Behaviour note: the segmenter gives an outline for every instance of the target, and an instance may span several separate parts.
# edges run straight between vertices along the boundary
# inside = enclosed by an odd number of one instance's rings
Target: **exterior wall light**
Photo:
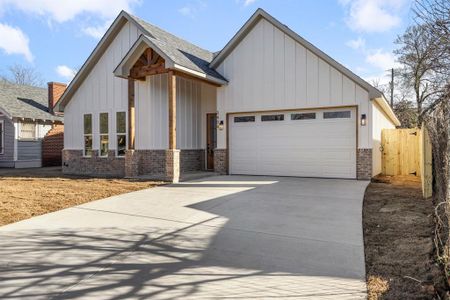
[[[220,130],[223,130],[224,128],[224,122],[222,119],[218,124],[217,128]]]
[[[361,120],[360,122],[361,126],[366,126],[367,120],[366,114],[362,114],[361,116]]]

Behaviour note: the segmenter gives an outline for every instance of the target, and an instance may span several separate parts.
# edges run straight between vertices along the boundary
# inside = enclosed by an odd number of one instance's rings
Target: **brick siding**
[[[357,154],[357,179],[360,180],[370,180],[372,177],[372,149],[358,149]]]
[[[45,136],[42,141],[42,166],[61,166],[62,162],[62,151],[64,147],[64,125],[55,125]]]
[[[228,174],[227,159],[227,149],[215,149],[214,152],[214,171],[220,174],[224,174],[222,175]]]
[[[124,177],[125,173],[125,157],[115,157],[115,150],[110,150],[107,157],[98,157],[98,150],[93,150],[92,157],[83,157],[83,150],[63,150],[63,162],[62,169],[64,174],[86,175],[100,177]]]
[[[204,171],[205,169],[205,150],[203,149],[196,149],[190,150],[192,149],[186,150],[188,149],[184,150],[180,150],[180,170],[183,174],[185,172]]]

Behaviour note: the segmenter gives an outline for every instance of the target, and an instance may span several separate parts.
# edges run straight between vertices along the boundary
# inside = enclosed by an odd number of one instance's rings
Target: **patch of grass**
[[[82,204],[88,202],[116,195],[153,187],[162,182],[145,181],[126,179],[115,179],[93,178],[70,176],[63,175],[60,168],[40,168],[38,169],[16,170],[6,170],[4,169],[0,171],[0,225],[4,225],[39,215]]]

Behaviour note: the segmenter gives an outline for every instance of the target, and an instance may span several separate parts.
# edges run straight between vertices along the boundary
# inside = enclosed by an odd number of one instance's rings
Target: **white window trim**
[[[0,120],[0,122],[2,130],[0,135],[1,143],[0,155],[4,155],[4,151],[5,147],[4,140],[5,133],[4,120]]]
[[[127,111],[117,111],[115,114],[115,126],[116,124],[115,133],[116,147],[115,152],[115,156],[118,158],[123,158],[126,156],[124,155],[118,155],[118,151],[117,136],[120,135],[125,135],[125,150],[127,150],[128,146],[128,115]],[[119,113],[121,112],[125,113],[125,133],[118,133],[117,130],[117,113]]]
[[[18,135],[18,140],[23,141],[34,141],[38,140],[38,124],[35,122],[19,122]],[[33,124],[34,126],[34,137],[32,138],[24,138],[20,135],[22,135],[22,127],[24,123],[29,124]]]
[[[99,112],[98,117],[98,127],[99,139],[99,143],[98,156],[102,158],[104,158],[108,157],[108,153],[110,149],[110,140],[109,136],[110,128],[110,122],[109,118],[110,116],[109,112],[103,111],[104,112]],[[108,128],[108,133],[104,134],[101,133],[101,120],[100,118],[101,114],[105,114],[105,113],[107,114]],[[101,155],[101,140],[102,136],[107,136],[108,138],[108,147],[106,155]]]
[[[82,157],[89,158],[93,157],[92,156],[93,146],[93,117],[92,119],[93,114],[91,113],[83,113],[83,118],[82,116],[83,124],[82,132],[83,134],[83,139],[82,137],[83,144]],[[91,133],[89,134],[85,134],[84,131],[84,119],[86,115],[91,115]],[[85,137],[88,137],[86,136],[90,136],[92,145],[91,146],[91,155],[86,155],[85,141]]]

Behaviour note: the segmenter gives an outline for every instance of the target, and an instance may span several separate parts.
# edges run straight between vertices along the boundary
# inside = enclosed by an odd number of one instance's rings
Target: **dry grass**
[[[144,181],[125,179],[105,179],[67,176],[62,174],[59,168],[42,168],[40,169],[14,170],[0,169],[0,225],[8,224],[39,215],[55,211],[69,207],[115,195],[153,187],[161,182]]]
[[[363,216],[367,279],[369,299],[436,299],[436,290],[439,290],[442,283],[441,273],[434,260],[432,237],[433,237],[433,208],[432,201],[422,199],[420,180],[416,177],[410,177],[378,178],[377,182],[372,182],[365,193]]]

